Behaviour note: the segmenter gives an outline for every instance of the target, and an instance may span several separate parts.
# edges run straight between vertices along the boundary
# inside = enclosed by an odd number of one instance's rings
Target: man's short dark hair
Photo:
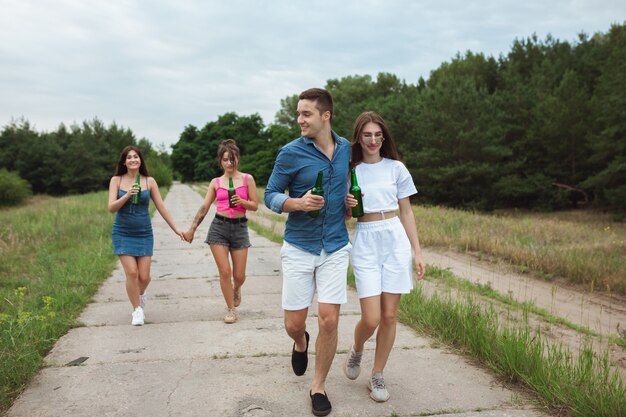
[[[311,88],[302,92],[299,96],[299,100],[309,100],[315,102],[315,106],[322,115],[325,111],[329,111],[331,116],[329,120],[331,120],[334,112],[333,105],[333,100],[331,94],[327,90],[319,88]]]

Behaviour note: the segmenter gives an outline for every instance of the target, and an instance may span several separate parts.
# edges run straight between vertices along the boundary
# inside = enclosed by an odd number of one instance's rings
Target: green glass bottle
[[[351,171],[351,181],[350,194],[352,194],[357,201],[357,206],[352,207],[351,211],[352,217],[356,218],[363,217],[364,213],[361,188],[359,187],[354,167]]]
[[[324,194],[323,189],[322,183],[323,185],[323,172],[319,171],[317,175],[317,177],[315,185],[311,190],[311,194],[316,195],[322,196],[322,198]],[[314,218],[319,216],[320,212],[320,210],[313,210],[315,211],[310,211],[308,212],[309,216],[314,217]]]
[[[232,198],[235,194],[235,190],[232,177],[230,177],[229,180],[228,195],[229,203],[229,207],[231,208],[235,208],[236,206],[237,205],[232,202]]]
[[[139,173],[136,177],[134,186],[137,186],[139,189],[137,193],[132,196],[132,204],[137,205],[139,204],[140,198],[141,187],[140,184],[140,177]]]

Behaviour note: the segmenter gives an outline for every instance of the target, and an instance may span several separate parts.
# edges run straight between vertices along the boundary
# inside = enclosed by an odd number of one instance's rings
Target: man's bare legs
[[[326,304],[320,303],[318,307],[318,318],[319,332],[316,341],[316,349],[315,374],[311,384],[311,393],[325,393],[325,382],[336,352],[338,335],[338,322],[340,309],[340,305],[336,304]]]
[[[337,345],[338,323],[340,309],[340,305],[319,303],[318,316],[319,332],[316,341],[316,346],[315,373],[311,385],[311,393],[325,393],[325,382],[336,352]],[[295,350],[299,352],[304,352],[306,348],[305,329],[306,331],[306,320],[308,312],[308,308],[294,311],[288,310],[284,310],[285,320],[285,327],[288,335],[294,340],[295,346]]]

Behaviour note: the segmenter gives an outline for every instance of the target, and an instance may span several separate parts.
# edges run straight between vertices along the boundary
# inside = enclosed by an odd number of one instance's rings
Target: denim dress
[[[146,256],[152,256],[154,243],[152,226],[149,211],[150,193],[147,187],[141,191],[138,205],[133,205],[130,199],[118,210],[112,230],[112,234],[113,250],[115,255]],[[128,192],[118,189],[118,198],[123,196]]]

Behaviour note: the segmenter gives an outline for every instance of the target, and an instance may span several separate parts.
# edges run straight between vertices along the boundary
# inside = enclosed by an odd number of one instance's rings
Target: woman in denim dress
[[[176,226],[170,213],[164,205],[158,186],[154,178],[149,177],[146,165],[140,149],[134,146],[128,146],[123,149],[117,164],[114,175],[110,181],[109,187],[108,210],[116,215],[112,231],[112,238],[114,254],[118,255],[126,276],[126,289],[129,300],[133,308],[131,324],[137,326],[143,325],[145,318],[144,310],[147,299],[146,289],[151,279],[150,274],[151,258],[153,254],[153,233],[149,210],[149,203],[151,199],[161,215],[176,234],[182,238],[182,233]],[[132,204],[132,197],[139,193],[139,204]],[[140,176],[140,186],[135,183],[137,174]]]

